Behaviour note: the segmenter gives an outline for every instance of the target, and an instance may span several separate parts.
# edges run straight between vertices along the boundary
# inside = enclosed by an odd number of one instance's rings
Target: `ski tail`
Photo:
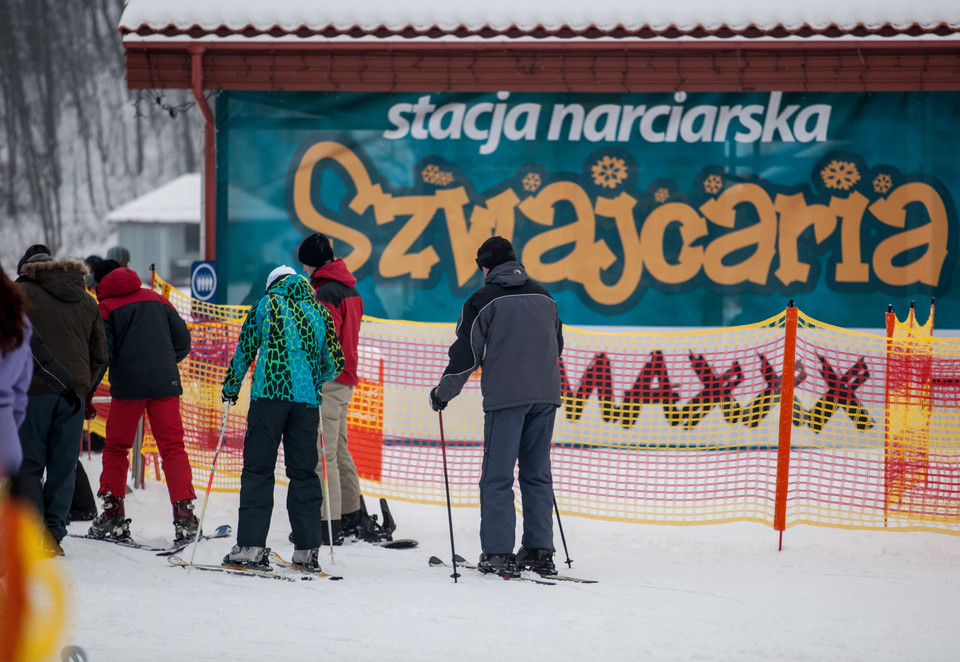
[[[391,512],[386,498],[381,498],[379,499],[382,516],[382,529],[390,536],[396,529],[396,524]]]

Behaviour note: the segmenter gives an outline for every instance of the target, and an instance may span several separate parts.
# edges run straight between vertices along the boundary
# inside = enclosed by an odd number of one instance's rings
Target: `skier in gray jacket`
[[[431,407],[438,412],[459,393],[470,376],[480,366],[484,416],[484,453],[480,484],[481,518],[480,533],[482,552],[478,566],[484,571],[516,577],[523,568],[546,574],[555,574],[552,515],[553,497],[550,450],[556,411],[561,403],[561,381],[558,361],[563,348],[562,328],[555,301],[543,287],[529,278],[507,239],[496,236],[485,241],[478,250],[477,264],[484,274],[486,284],[471,295],[463,305],[456,330],[457,339],[449,349],[450,360],[437,386],[430,393]],[[514,556],[516,516],[514,507],[513,474],[518,464],[523,514],[523,533],[520,551]]]

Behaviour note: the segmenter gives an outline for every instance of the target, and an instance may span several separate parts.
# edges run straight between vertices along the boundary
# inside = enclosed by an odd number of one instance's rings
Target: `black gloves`
[[[73,388],[67,388],[59,394],[71,407],[74,415],[80,412],[83,405],[80,397]]]
[[[221,397],[222,402],[230,405],[228,406],[233,406],[237,404],[238,398],[238,394],[230,395],[229,396],[226,392],[222,392]]]
[[[437,387],[434,387],[430,392],[430,403],[433,410],[438,412],[442,410],[446,407],[448,403],[440,399],[437,393]]]

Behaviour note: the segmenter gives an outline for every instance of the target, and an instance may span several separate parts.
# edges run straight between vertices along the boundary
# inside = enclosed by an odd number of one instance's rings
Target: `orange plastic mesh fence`
[[[861,333],[820,323],[799,313],[792,398],[787,437],[780,425],[780,395],[785,352],[785,313],[752,325],[709,330],[607,333],[564,327],[563,404],[557,415],[552,454],[554,485],[560,513],[605,519],[667,524],[698,524],[748,520],[774,525],[774,509],[783,508],[786,528],[800,523],[840,527],[960,532],[960,341],[930,337],[928,329],[895,323],[889,337]],[[445,504],[441,420],[452,505],[477,506],[483,423],[479,380],[475,376],[440,416],[429,408],[428,393],[444,369],[455,326],[365,318],[361,333],[360,381],[351,404],[349,444],[366,494],[434,504]],[[165,294],[187,321],[192,334],[192,353],[181,365],[184,387],[181,407],[196,486],[205,488],[224,410],[219,395],[225,367],[232,355],[246,307],[213,305],[193,300],[157,278],[153,288]],[[238,491],[250,374],[236,406],[230,409],[213,489]],[[777,496],[778,462],[786,462],[787,489]],[[148,477],[160,477],[156,462],[147,456]],[[282,448],[275,476],[284,483]],[[790,451],[778,460],[780,443],[790,443]],[[155,455],[148,429],[145,450]]]

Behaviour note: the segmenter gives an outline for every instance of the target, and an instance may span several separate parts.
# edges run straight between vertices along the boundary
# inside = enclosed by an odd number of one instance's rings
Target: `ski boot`
[[[292,564],[298,568],[308,572],[321,572],[321,567],[318,560],[319,554],[318,548],[302,550],[295,550],[292,557]]]
[[[530,570],[543,576],[558,575],[553,559],[553,552],[546,549],[529,549],[521,547],[516,556],[516,563],[520,570]]]
[[[186,499],[173,503],[173,524],[175,528],[175,542],[183,542],[193,540],[198,533],[199,521],[193,513],[194,509],[194,504],[193,499]]]
[[[102,502],[102,513],[94,518],[87,535],[96,538],[120,540],[131,540],[129,526],[131,519],[125,518],[124,507],[124,498],[115,496],[109,492],[98,495]]]
[[[361,509],[350,513],[342,513],[341,518],[341,535],[345,538],[360,538]]]
[[[324,521],[321,522],[321,536],[322,540],[321,544],[330,546],[330,530],[332,527],[333,541],[333,546],[339,546],[343,544],[345,539],[341,527],[341,520],[332,520],[328,527],[328,522]]]
[[[511,553],[507,554],[491,554],[481,553],[477,568],[484,573],[492,573],[504,578],[516,578],[520,577],[520,571],[517,565],[515,555]]]
[[[269,563],[269,548],[254,546],[244,546],[234,545],[229,553],[223,558],[222,565],[227,566],[236,566],[264,570],[270,570],[272,569]]]

